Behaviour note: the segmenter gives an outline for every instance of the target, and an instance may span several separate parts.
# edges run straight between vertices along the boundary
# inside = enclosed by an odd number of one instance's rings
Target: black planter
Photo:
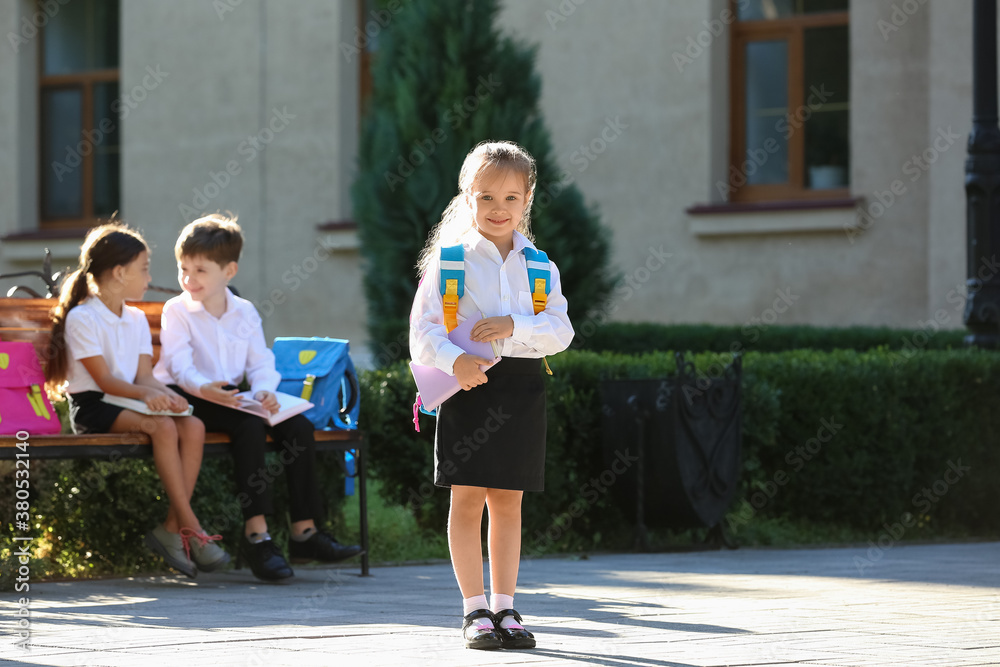
[[[738,356],[719,377],[698,377],[693,365],[677,354],[678,375],[664,379],[612,380],[603,382],[601,387],[603,411],[602,419],[604,460],[609,471],[615,472],[611,493],[623,511],[636,522],[638,547],[647,548],[646,527],[686,528],[719,526],[736,493],[740,481],[742,436],[741,421],[741,360]]]

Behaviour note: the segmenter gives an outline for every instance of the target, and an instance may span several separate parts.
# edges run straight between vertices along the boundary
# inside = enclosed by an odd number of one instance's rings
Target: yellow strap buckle
[[[532,295],[532,299],[534,314],[537,315],[545,309],[547,302],[547,295],[545,292],[545,286],[546,282],[544,278],[536,278],[534,282],[534,290]]]
[[[459,298],[457,293],[458,289],[458,279],[446,279],[446,290],[443,299],[444,323],[448,332],[450,332],[458,326],[457,315]]]
[[[311,400],[311,396],[316,378],[316,376],[311,374],[307,374],[303,382],[303,386],[301,396],[304,400]]]

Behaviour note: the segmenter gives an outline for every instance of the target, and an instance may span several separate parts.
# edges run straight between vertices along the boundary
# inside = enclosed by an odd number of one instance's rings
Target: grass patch
[[[440,531],[422,530],[418,525],[411,511],[406,507],[388,503],[383,496],[381,481],[368,477],[368,490],[369,552],[372,563],[395,563],[433,559],[449,559],[449,551],[446,533],[446,526],[442,525]],[[355,495],[347,497],[342,506],[342,520],[337,524],[343,528],[343,538],[338,534],[338,541],[346,543],[360,543],[359,510],[359,497],[356,489]]]

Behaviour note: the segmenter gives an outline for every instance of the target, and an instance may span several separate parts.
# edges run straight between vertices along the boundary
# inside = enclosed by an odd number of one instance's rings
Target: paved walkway
[[[457,627],[461,603],[449,564],[373,568],[371,578],[359,578],[356,568],[299,568],[293,584],[261,585],[243,570],[200,576],[196,582],[177,576],[31,584],[31,651],[12,645],[16,606],[11,594],[0,596],[0,657],[31,665],[262,665],[530,665],[697,666],[740,665],[934,666],[1000,665],[1000,542],[952,545],[892,546],[883,552],[861,548],[798,550],[752,550],[667,554],[601,555],[585,559],[541,559],[523,562],[516,604],[539,641],[534,651],[473,652],[462,648]]]

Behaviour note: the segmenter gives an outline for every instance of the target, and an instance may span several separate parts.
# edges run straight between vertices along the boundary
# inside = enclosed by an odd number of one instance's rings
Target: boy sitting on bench
[[[268,534],[265,515],[273,512],[265,456],[266,437],[269,433],[280,446],[280,459],[286,475],[290,499],[291,529],[290,555],[293,562],[338,561],[361,554],[361,547],[342,545],[317,527],[323,506],[316,475],[314,426],[301,414],[270,427],[262,418],[226,407],[238,404],[235,387],[246,377],[254,397],[273,413],[279,408],[274,392],[281,378],[275,370],[274,355],[266,345],[260,317],[252,303],[233,294],[227,284],[236,275],[243,242],[242,231],[233,218],[211,214],[186,225],[175,244],[179,283],[184,292],[164,304],[160,334],[161,356],[154,370],[155,377],[188,399],[207,430],[226,432],[232,441],[239,500],[245,520],[245,534],[240,546],[255,576],[264,580],[279,580],[294,576],[291,567]]]

